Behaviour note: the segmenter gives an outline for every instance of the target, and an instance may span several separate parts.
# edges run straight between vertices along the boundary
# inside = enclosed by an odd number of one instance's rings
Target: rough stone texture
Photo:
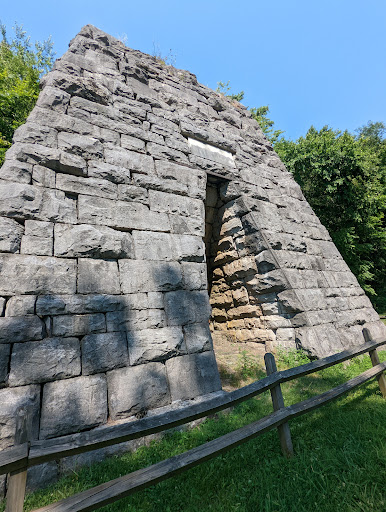
[[[34,342],[17,343],[13,345],[11,364],[11,368],[8,382],[10,386],[21,386],[31,383],[39,383],[66,378],[78,376],[81,372],[80,353],[80,346],[78,338],[46,338],[45,340]]]
[[[106,380],[104,375],[92,375],[94,376],[79,377],[48,383],[44,385],[43,392],[39,438],[44,439],[63,435],[94,427],[104,423],[107,419],[107,409],[106,405],[107,395],[107,389]]]
[[[368,327],[373,337],[385,337],[386,329],[301,192],[246,107],[202,86],[191,73],[160,65],[156,58],[125,48],[121,42],[88,25],[71,41],[68,51],[42,80],[42,92],[26,123],[18,129],[0,172],[0,403],[5,404],[0,413],[0,444],[12,434],[8,434],[18,403],[32,400],[41,414],[41,437],[51,437],[84,429],[169,404],[171,400],[188,399],[218,390],[220,385],[212,348],[211,333],[216,340],[258,345],[258,350],[301,347],[318,358],[362,342],[362,327]]]
[[[170,402],[170,397],[165,367],[162,363],[150,363],[130,368],[124,368],[111,371],[107,375],[108,382],[109,412],[112,419],[115,419],[129,416],[165,405]]]
[[[181,356],[170,359],[166,362],[166,368],[169,380],[172,401],[190,399],[202,395],[221,390],[221,384],[213,352],[203,352],[205,353]]]
[[[6,252],[15,253],[19,251],[22,237],[24,230],[23,226],[16,221],[5,217],[0,217],[0,252]]]
[[[158,361],[165,360],[184,351],[182,327],[165,327],[157,329],[147,329],[134,333],[128,335],[129,345],[130,362],[132,365],[144,363],[151,361]]]
[[[82,340],[82,370],[84,375],[93,374],[128,365],[128,358],[127,341],[125,333],[117,332],[108,332],[110,333],[92,334],[86,335]]]

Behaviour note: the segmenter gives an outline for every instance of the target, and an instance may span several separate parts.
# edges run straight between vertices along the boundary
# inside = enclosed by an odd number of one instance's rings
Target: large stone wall
[[[0,173],[0,398],[0,449],[12,445],[16,409],[29,403],[35,409],[34,436],[43,439],[92,428],[186,400],[221,390],[210,334],[240,342],[251,341],[271,346],[302,347],[314,356],[321,356],[361,342],[361,327],[368,326],[374,336],[385,335],[383,325],[314,213],[247,109],[199,84],[194,75],[165,65],[156,59],[125,47],[121,42],[88,25],[71,41],[69,49],[44,79],[38,102],[25,124],[17,130]],[[45,469],[50,474],[58,470],[55,465]]]

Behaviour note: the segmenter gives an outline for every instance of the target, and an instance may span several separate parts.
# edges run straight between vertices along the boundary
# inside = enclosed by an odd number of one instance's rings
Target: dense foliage
[[[318,131],[313,126],[309,129],[305,137],[301,137],[296,141],[281,139],[275,143],[275,149],[301,187],[304,194],[321,221],[326,227],[345,260],[367,293],[375,297],[377,293],[379,302],[385,291],[386,232],[385,225],[386,193],[386,141],[383,137],[386,129],[383,123],[370,123],[356,131],[357,135],[333,130],[325,127]]]
[[[0,25],[2,39],[0,43],[0,166],[3,161],[5,152],[11,144],[13,134],[16,128],[25,122],[26,118],[36,102],[39,92],[39,79],[41,75],[49,70],[52,64],[53,58],[52,42],[48,39],[42,43],[37,42],[32,46],[30,39],[19,25],[14,28],[15,34],[13,40],[8,40],[5,25]]]

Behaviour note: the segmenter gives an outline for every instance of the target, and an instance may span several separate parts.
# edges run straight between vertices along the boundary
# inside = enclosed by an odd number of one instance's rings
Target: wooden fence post
[[[294,454],[290,430],[288,422],[286,422],[278,426],[278,431],[282,452],[284,456],[288,458],[293,456]],[[274,412],[285,407],[282,393],[280,384],[279,384],[270,389]],[[264,357],[267,375],[268,376],[278,371],[277,370],[275,359],[272,353],[266,353]]]
[[[377,378],[380,390],[384,398],[386,398],[386,378],[384,373],[381,373]],[[370,350],[369,353],[373,367],[379,364],[380,364],[380,362],[378,354],[376,349],[372,350]],[[366,342],[373,341],[371,337],[371,335],[369,329],[365,328],[364,328],[362,332],[365,340]]]
[[[8,488],[6,496],[6,507],[5,512],[23,512],[23,508],[26,489],[27,471],[27,467],[11,472],[8,483]],[[21,408],[18,412],[16,419],[15,445],[23,444],[29,441],[32,419],[32,408]]]

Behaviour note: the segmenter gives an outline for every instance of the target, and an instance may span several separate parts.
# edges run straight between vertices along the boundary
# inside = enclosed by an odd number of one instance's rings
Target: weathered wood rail
[[[8,488],[6,512],[22,512],[25,492],[27,468],[32,466],[67,456],[86,452],[163,431],[222,410],[270,390],[274,409],[273,413],[257,421],[186,452],[80,493],[48,506],[36,510],[33,512],[71,512],[92,511],[193,467],[230,449],[277,427],[284,456],[293,456],[293,450],[288,421],[322,406],[366,382],[377,377],[382,396],[386,399],[386,362],[380,363],[376,348],[386,344],[386,340],[376,342],[371,340],[368,331],[364,328],[363,333],[365,340],[363,345],[301,366],[282,371],[277,371],[273,354],[266,354],[265,359],[268,377],[222,396],[182,409],[128,423],[46,440],[28,442],[28,411],[22,411],[17,422],[16,445],[0,453],[0,475],[10,473]],[[281,384],[342,362],[365,353],[369,353],[373,367],[354,378],[324,393],[285,408],[280,386]]]

